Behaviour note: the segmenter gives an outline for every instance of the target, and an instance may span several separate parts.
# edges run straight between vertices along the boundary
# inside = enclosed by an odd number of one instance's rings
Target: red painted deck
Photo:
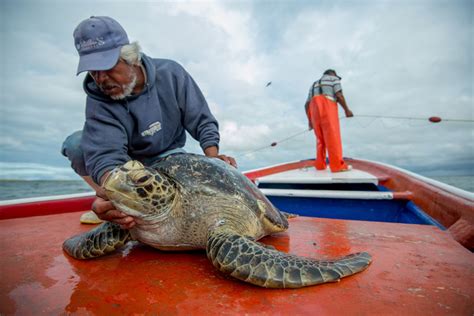
[[[336,283],[293,290],[274,290],[259,288],[222,275],[211,266],[203,252],[166,253],[136,244],[109,256],[89,261],[77,261],[66,256],[60,248],[63,240],[74,234],[91,229],[91,226],[79,225],[80,212],[63,214],[0,220],[0,314],[36,315],[69,313],[106,315],[123,314],[206,315],[304,315],[449,315],[472,315],[474,311],[474,255],[454,241],[448,234],[432,226],[334,220],[301,217],[290,220],[290,231],[265,238],[263,242],[274,245],[278,250],[306,256],[323,258],[343,255],[350,252],[367,251],[373,255],[373,264],[365,271]]]

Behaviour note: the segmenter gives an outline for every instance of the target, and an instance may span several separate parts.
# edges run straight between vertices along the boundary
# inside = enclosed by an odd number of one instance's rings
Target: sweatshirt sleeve
[[[180,69],[178,76],[178,100],[183,116],[183,124],[185,129],[189,132],[191,136],[199,142],[201,147],[203,150],[211,146],[219,146],[219,142],[220,138],[218,128],[218,122],[212,114],[204,97],[198,86],[191,76],[179,65]]]
[[[81,144],[84,154],[86,169],[89,174],[95,182],[99,184],[100,180],[104,173],[111,170],[117,166],[124,164],[131,159],[128,155],[127,145],[128,141],[125,130],[121,124],[97,102],[88,100],[87,104],[86,117]]]

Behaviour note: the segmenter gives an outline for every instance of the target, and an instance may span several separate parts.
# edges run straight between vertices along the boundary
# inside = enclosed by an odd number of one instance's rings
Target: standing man
[[[83,86],[87,95],[86,106],[86,119],[84,128],[68,137],[63,145],[62,152],[71,162],[72,168],[89,184],[96,190],[97,197],[93,204],[92,209],[100,219],[118,223],[124,228],[132,228],[135,224],[134,219],[116,210],[106,198],[101,187],[107,175],[112,169],[133,159],[138,160],[147,165],[153,164],[156,160],[171,154],[182,153],[186,138],[186,131],[199,142],[204,154],[209,157],[216,157],[236,167],[235,159],[218,153],[219,140],[218,123],[210,111],[206,101],[198,86],[184,68],[174,61],[149,57],[141,52],[137,41],[130,44],[127,34],[120,24],[112,18],[103,16],[93,16],[79,23],[73,34],[76,48],[80,56],[77,74],[87,71]]]
[[[351,170],[351,166],[346,164],[343,159],[339,122],[337,102],[341,105],[345,112],[346,117],[353,117],[353,113],[348,107],[344,98],[340,81],[342,78],[337,75],[335,70],[327,69],[320,79],[312,84],[305,106],[305,110],[308,118],[309,126],[309,130],[313,129],[317,139],[317,149],[315,166],[317,170],[326,170],[326,149],[329,157],[329,165],[331,172],[339,172]]]

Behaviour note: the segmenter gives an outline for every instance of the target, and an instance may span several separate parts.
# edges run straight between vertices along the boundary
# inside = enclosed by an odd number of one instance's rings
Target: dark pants
[[[80,146],[82,135],[82,130],[75,132],[67,137],[63,143],[61,153],[70,160],[72,169],[80,176],[89,176],[86,170],[84,157],[83,152]]]

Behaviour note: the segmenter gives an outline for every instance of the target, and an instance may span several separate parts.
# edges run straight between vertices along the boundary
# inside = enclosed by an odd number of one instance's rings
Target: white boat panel
[[[320,171],[312,167],[306,167],[287,171],[258,178],[255,183],[285,183],[292,184],[296,183],[315,184],[342,183],[361,183],[378,184],[378,178],[371,174],[360,170],[352,170],[345,172],[332,173],[329,169]]]
[[[285,189],[267,189],[259,189],[267,196],[275,196],[298,197],[325,198],[338,199],[354,199],[377,200],[390,200],[394,198],[392,192],[364,191],[349,191],[327,190],[307,190]]]

